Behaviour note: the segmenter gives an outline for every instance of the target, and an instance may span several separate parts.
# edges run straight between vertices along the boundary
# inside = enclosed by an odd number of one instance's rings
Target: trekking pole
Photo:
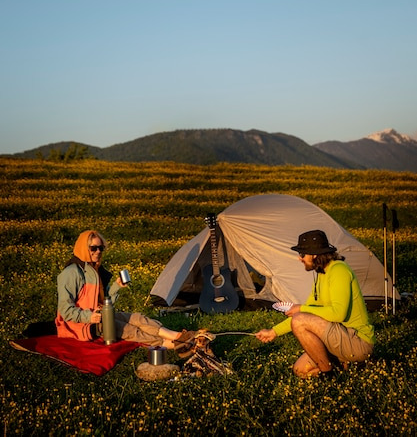
[[[384,202],[383,205],[383,243],[384,271],[384,276],[385,298],[385,304],[386,314],[388,314],[388,284],[387,263],[387,206]]]
[[[392,209],[391,211],[392,215],[392,250],[393,254],[392,255],[392,288],[393,310],[393,314],[395,314],[396,294],[396,246],[395,235],[396,229],[400,228],[399,227],[399,223],[397,218],[397,214],[396,210]]]

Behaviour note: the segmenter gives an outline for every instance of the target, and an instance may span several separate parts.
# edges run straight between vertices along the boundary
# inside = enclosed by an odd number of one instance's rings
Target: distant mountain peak
[[[401,144],[405,143],[416,142],[412,138],[404,134],[400,134],[395,129],[389,128],[369,135],[366,138],[370,139],[377,142],[384,143],[394,143]]]

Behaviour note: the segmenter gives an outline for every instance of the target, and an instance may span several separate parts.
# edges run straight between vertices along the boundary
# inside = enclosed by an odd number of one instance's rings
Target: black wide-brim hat
[[[291,247],[291,250],[297,251],[299,253],[303,254],[318,255],[326,253],[332,253],[338,250],[337,248],[329,244],[326,234],[320,230],[314,230],[301,234],[299,237],[297,246]]]

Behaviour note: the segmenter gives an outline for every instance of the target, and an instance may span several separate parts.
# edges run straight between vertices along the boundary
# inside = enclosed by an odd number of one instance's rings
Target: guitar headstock
[[[206,218],[205,219],[206,224],[208,225],[209,229],[215,229],[217,223],[216,214],[212,213],[208,213]]]

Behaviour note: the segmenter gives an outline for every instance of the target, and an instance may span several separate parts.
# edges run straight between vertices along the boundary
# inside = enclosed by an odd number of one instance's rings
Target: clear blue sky
[[[417,0],[411,0],[119,0],[0,0],[0,153],[12,153],[63,140],[73,140],[101,147],[105,147],[162,131],[193,128],[212,128],[257,129],[294,135],[311,144],[328,140],[354,140],[386,128],[393,128],[401,133],[417,137]]]

